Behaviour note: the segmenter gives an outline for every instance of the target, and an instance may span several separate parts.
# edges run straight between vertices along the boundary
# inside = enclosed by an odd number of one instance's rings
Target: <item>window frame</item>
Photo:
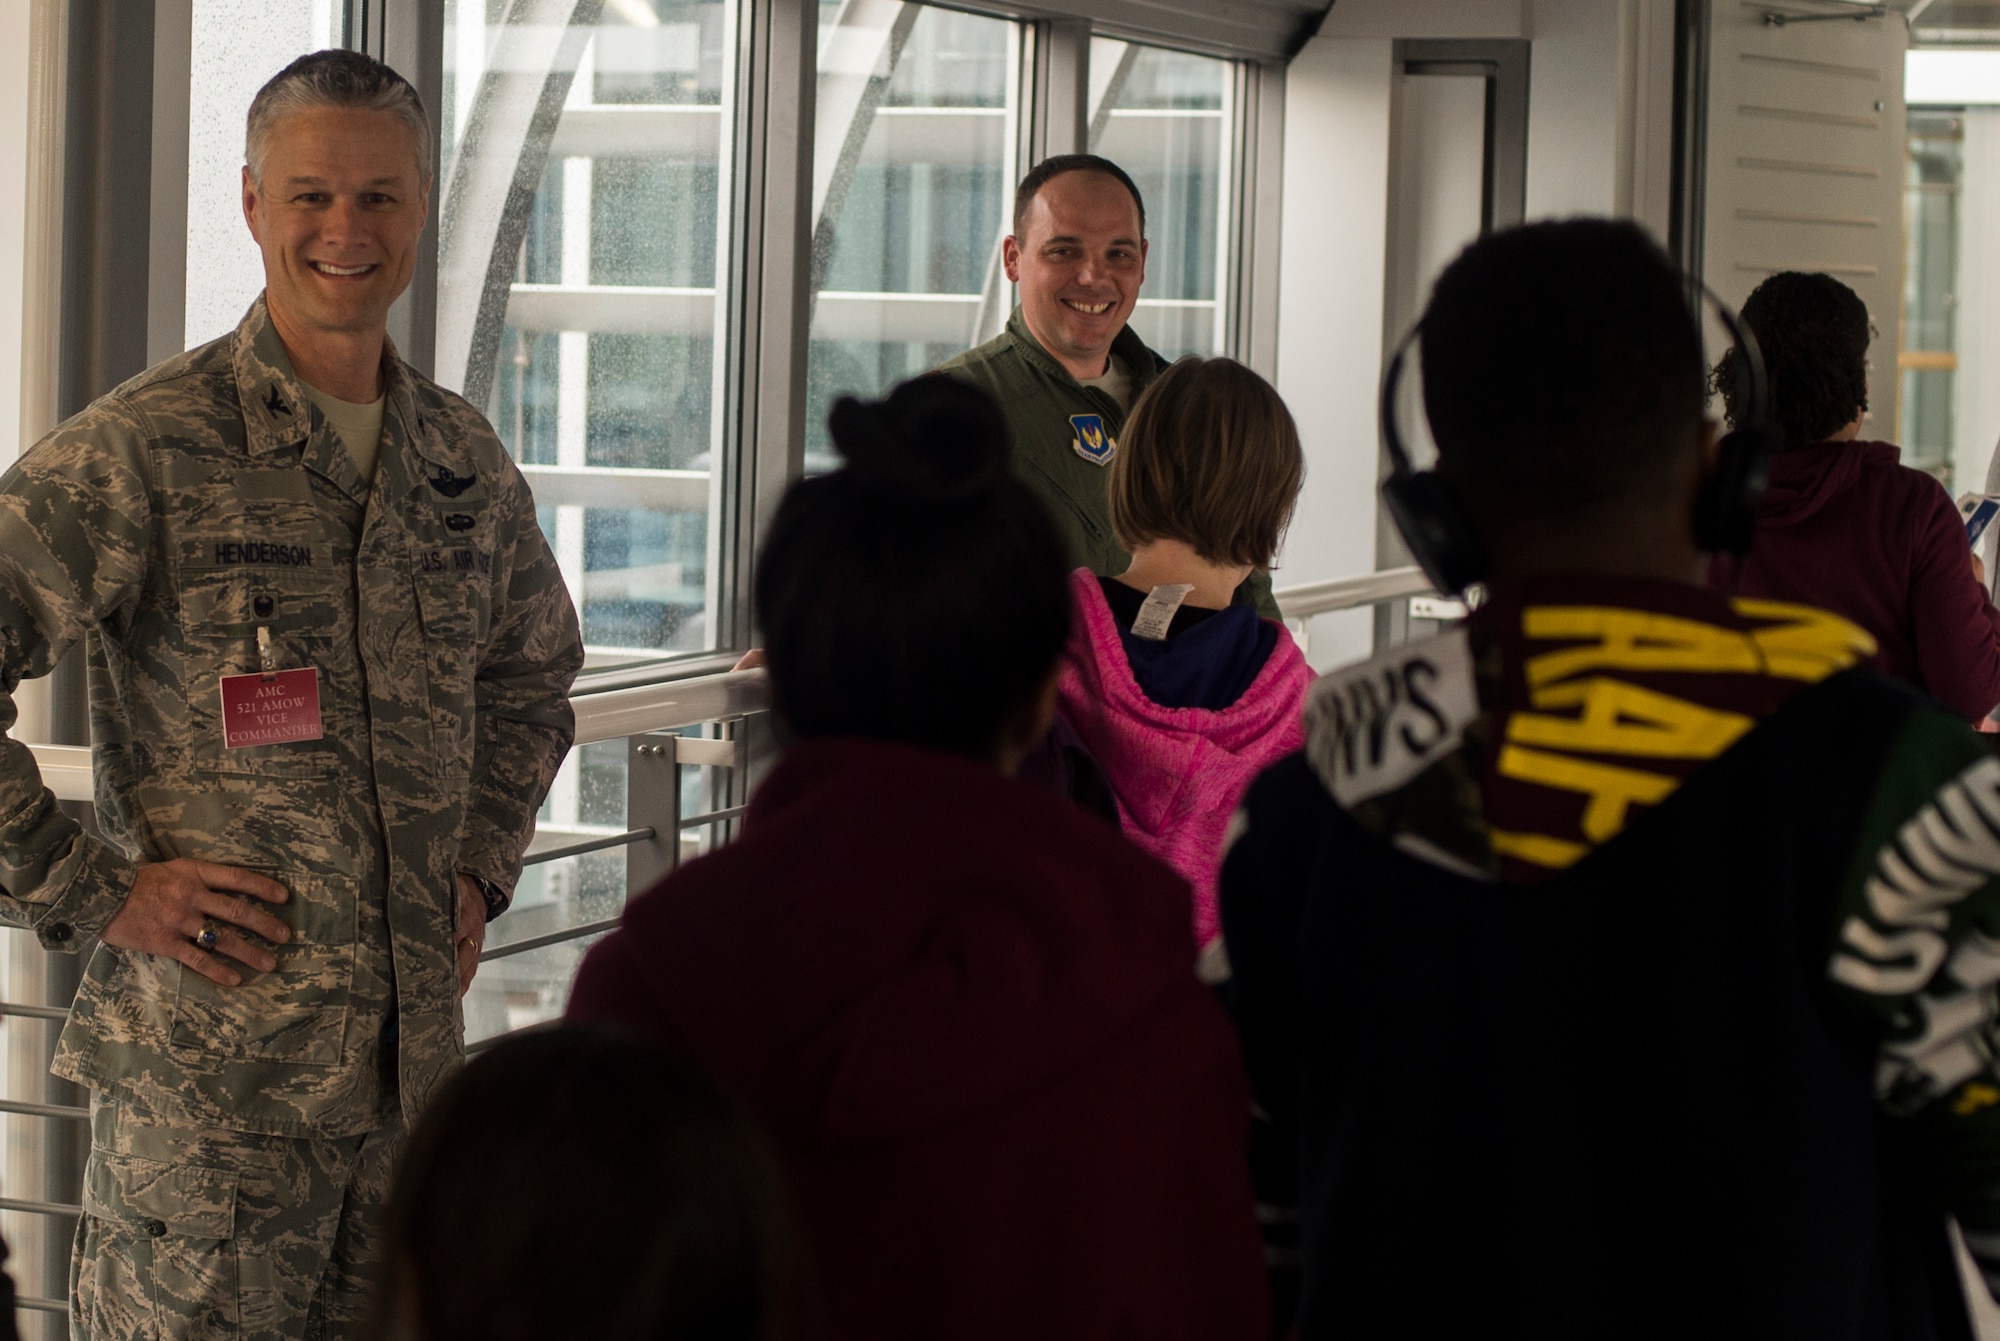
[[[756,639],[752,586],[755,559],[784,490],[803,475],[814,218],[811,213],[820,11],[817,0],[739,0],[735,49],[735,125],[716,298],[730,313],[721,384],[723,504],[710,523],[721,528],[711,550],[717,567],[714,652],[663,653],[661,658],[580,676],[576,693],[594,693],[726,670]],[[1224,198],[1230,254],[1216,258],[1225,282],[1225,352],[1270,375],[1275,366],[1280,152],[1282,143],[1284,70],[1279,60],[1177,33],[1140,31],[1029,5],[957,1],[933,6],[1021,24],[1019,119],[1012,153],[1015,180],[1041,157],[1088,148],[1091,40],[1099,36],[1231,61],[1236,64]],[[434,112],[443,93],[445,0],[341,0],[348,43],[404,71]],[[438,217],[445,183],[438,181],[412,287],[390,313],[390,335],[411,365],[432,374],[438,321]],[[155,53],[152,139],[156,164],[185,138],[187,50],[164,41]],[[185,184],[175,200],[173,174],[156,171],[148,205],[159,236],[184,231]],[[977,335],[994,335],[1014,300],[1005,280]],[[163,31],[170,31],[191,0],[156,0]],[[173,284],[158,283],[148,307],[154,324],[167,328],[159,307]]]

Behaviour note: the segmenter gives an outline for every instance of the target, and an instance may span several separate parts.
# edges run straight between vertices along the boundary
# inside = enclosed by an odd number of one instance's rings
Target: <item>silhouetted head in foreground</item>
[[[441,1089],[411,1138],[386,1215],[387,1242],[373,1335],[383,1341],[762,1341],[773,1336],[783,1254],[776,1173],[748,1120],[699,1073],[643,1042],[601,1028],[574,1025],[506,1040],[473,1061]]]
[[[1489,235],[1470,245],[1440,274],[1422,321],[1421,354],[1424,402],[1439,452],[1437,468],[1463,503],[1496,581],[1537,571],[1579,571],[1692,579],[1701,570],[1693,520],[1700,486],[1713,469],[1713,428],[1704,418],[1705,386],[1701,337],[1684,279],[1656,244],[1631,223],[1580,219],[1528,225]]]
[[[1740,314],[1756,340],[1765,365],[1772,421],[1786,450],[1817,444],[1842,435],[1868,409],[1866,356],[1872,333],[1867,308],[1858,295],[1841,281],[1822,273],[1782,272],[1765,279],[1747,298]],[[1736,403],[1738,380],[1734,370],[1735,350],[1728,351],[1717,364],[1710,383],[1722,395],[1732,427],[1742,410]]]
[[[1020,752],[1040,739],[1053,709],[1054,672],[1069,631],[1067,556],[1043,504],[1008,470],[1006,431],[999,410],[983,392],[947,377],[927,376],[904,383],[880,401],[839,400],[829,416],[829,429],[845,463],[839,471],[793,485],[780,506],[757,570],[756,592],[775,709],[790,730],[803,738],[858,737],[899,742],[996,762],[1010,771]]]

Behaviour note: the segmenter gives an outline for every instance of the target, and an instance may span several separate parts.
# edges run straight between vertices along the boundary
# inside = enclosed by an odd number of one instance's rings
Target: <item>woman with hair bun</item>
[[[1006,471],[1002,418],[981,391],[935,376],[904,384],[881,402],[839,401],[829,419],[844,468],[792,486],[779,509],[755,579],[775,712],[792,743],[752,800],[741,839],[681,869],[627,907],[622,926],[586,956],[569,1006],[572,1017],[618,1021],[667,1044],[737,1091],[766,1126],[786,1181],[803,1271],[800,1334],[871,1341],[1137,1337],[1233,1340],[1265,1334],[1268,1303],[1245,1157],[1250,1100],[1226,1017],[1193,976],[1187,888],[1170,870],[1064,799],[1010,776],[1049,727],[1070,613],[1063,544],[1038,499]]]

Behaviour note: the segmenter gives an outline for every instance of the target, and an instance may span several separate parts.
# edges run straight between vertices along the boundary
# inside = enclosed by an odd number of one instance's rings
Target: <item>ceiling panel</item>
[[[1030,0],[1005,6],[1024,15],[1088,18],[1099,33],[1160,44],[1181,45],[1217,54],[1261,60],[1283,60],[1295,54],[1318,28],[1334,0],[1074,0],[1040,3]]]
[[[1911,17],[1913,43],[2000,41],[2000,0],[1899,0],[1892,7]]]

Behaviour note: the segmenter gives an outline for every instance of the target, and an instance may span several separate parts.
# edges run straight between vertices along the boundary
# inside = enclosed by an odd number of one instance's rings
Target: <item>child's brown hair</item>
[[[1187,357],[1172,364],[1139,398],[1125,424],[1109,479],[1111,525],[1128,552],[1156,540],[1182,540],[1207,562],[1269,567],[1276,555],[1303,483],[1304,460],[1295,422],[1275,389],[1257,373],[1230,358]]]

